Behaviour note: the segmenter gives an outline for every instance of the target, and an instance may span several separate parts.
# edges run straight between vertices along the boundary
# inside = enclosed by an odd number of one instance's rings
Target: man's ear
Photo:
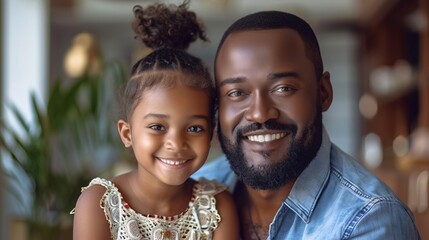
[[[328,72],[324,72],[320,80],[320,100],[322,111],[324,112],[328,110],[332,102],[333,98],[333,90],[332,85],[330,79],[330,73]]]
[[[132,146],[131,129],[129,123],[123,120],[119,120],[117,124],[118,131],[121,139],[126,148],[128,148]]]

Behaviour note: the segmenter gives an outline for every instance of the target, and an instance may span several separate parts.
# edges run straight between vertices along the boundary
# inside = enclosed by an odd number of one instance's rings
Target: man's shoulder
[[[325,186],[321,192],[312,212],[309,224],[313,226],[320,226],[320,232],[325,232],[341,238],[353,238],[353,236],[367,236],[367,239],[378,239],[383,238],[388,239],[393,236],[400,237],[410,236],[410,239],[418,239],[418,233],[415,226],[413,216],[406,204],[402,202],[390,188],[374,174],[352,157],[332,144],[330,152],[330,173]],[[333,226],[327,222],[335,223],[335,230],[331,230]]]
[[[234,173],[231,169],[229,162],[223,154],[215,159],[210,161],[206,163],[196,172],[191,176],[193,179],[197,179],[204,178],[210,180],[215,180],[219,182],[228,186],[230,191],[234,188],[236,183],[237,179]]]
[[[361,196],[367,196],[368,198],[381,197],[396,197],[395,193],[380,179],[372,172],[368,169],[361,163],[357,160],[334,145],[332,145],[331,152],[331,173],[341,184],[345,186],[353,192]]]

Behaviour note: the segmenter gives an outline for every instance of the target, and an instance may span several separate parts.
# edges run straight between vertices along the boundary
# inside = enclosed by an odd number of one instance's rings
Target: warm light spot
[[[377,114],[378,108],[377,100],[372,95],[368,94],[363,94],[365,95],[362,95],[359,101],[359,110],[362,116],[366,118],[366,119],[370,119],[374,117]]]
[[[396,137],[393,142],[393,152],[394,152],[396,156],[401,157],[405,156],[408,153],[409,149],[409,142],[407,138],[404,136],[400,135]]]
[[[94,73],[98,71],[100,67],[98,52],[94,37],[88,33],[80,33],[73,38],[73,42],[71,46],[67,52],[64,59],[64,68],[67,74],[71,77],[75,78],[80,76],[86,72]]]
[[[383,156],[382,149],[381,141],[378,135],[377,135],[373,133],[369,133],[364,137],[363,142],[363,156],[365,164],[370,168],[373,169],[377,167],[381,164]]]
[[[75,45],[67,52],[65,58],[64,67],[66,71],[67,74],[72,77],[77,77],[82,75],[87,67],[88,63],[88,59],[86,51],[84,47],[80,45]]]

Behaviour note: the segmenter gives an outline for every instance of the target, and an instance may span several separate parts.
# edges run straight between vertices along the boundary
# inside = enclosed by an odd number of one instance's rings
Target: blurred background
[[[149,51],[135,38],[130,26],[133,17],[132,7],[137,4],[144,6],[157,2],[180,4],[179,0],[154,1],[148,0],[2,0],[0,7],[0,100],[1,104],[0,229],[0,239],[71,239],[72,209],[82,186],[95,176],[111,177],[133,167],[134,161],[129,152],[124,151],[116,132],[116,121],[119,115],[118,96],[133,63]],[[232,0],[191,0],[190,7],[205,24],[210,42],[197,42],[191,45],[190,52],[203,59],[212,70],[216,48],[224,30],[236,19],[246,14],[262,10],[281,10],[293,13],[307,20],[313,27],[319,40],[325,70],[330,72],[334,90],[334,101],[329,111],[324,114],[324,123],[332,141],[388,184],[413,211],[423,239],[429,239],[429,229],[423,227],[429,222],[428,198],[429,157],[429,0],[423,0]],[[210,155],[210,160],[222,153],[215,140]]]

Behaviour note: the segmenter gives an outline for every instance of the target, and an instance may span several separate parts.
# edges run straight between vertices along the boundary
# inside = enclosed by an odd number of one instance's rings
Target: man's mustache
[[[252,123],[246,126],[240,127],[237,131],[238,136],[241,136],[249,132],[260,130],[272,130],[287,131],[292,133],[292,135],[295,135],[297,131],[297,125],[292,123],[288,124],[283,124],[278,122],[274,120],[269,120],[263,123]]]

